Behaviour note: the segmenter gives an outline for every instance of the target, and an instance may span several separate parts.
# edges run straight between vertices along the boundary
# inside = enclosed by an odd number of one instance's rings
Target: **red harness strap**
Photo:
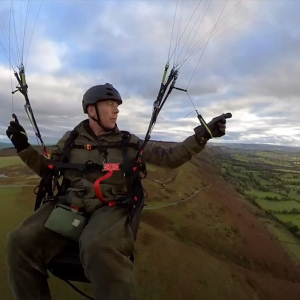
[[[108,172],[103,176],[99,178],[95,181],[94,186],[95,192],[99,200],[104,203],[106,204],[110,203],[103,197],[100,187],[100,184],[102,181],[107,179],[111,177],[112,176],[114,171],[118,171],[121,170],[120,167],[120,163],[105,163],[102,171],[104,171]]]

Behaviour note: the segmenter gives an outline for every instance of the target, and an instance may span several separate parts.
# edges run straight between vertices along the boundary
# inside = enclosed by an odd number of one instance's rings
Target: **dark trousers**
[[[79,241],[80,251],[80,258],[85,270],[85,274],[92,284],[95,292],[94,298],[97,300],[136,300],[137,298],[133,273],[133,264],[129,258],[134,249],[134,238],[130,225],[126,222],[127,216],[127,211],[119,207],[112,207],[104,206],[94,212],[83,231]],[[63,250],[70,242],[68,239],[43,227],[54,207],[55,203],[49,202],[41,207],[27,219],[7,237],[7,256],[8,278],[10,288],[16,300],[50,300],[51,298],[47,281],[48,275],[46,265],[52,258]]]

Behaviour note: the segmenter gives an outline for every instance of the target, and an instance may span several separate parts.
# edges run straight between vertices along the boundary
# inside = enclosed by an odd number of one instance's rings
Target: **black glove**
[[[6,133],[8,137],[9,138],[16,149],[18,153],[25,149],[29,147],[28,139],[27,134],[23,127],[17,122],[13,121],[11,121]]]
[[[226,119],[232,117],[232,113],[226,113],[212,119],[207,125],[212,134],[213,137],[220,137],[225,135],[226,123]],[[203,138],[208,140],[208,139],[212,138],[208,131],[205,129],[204,125],[200,125],[195,128],[194,129],[196,136],[198,139]]]

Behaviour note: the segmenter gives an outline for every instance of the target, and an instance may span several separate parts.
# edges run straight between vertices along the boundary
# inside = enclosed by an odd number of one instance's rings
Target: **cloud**
[[[44,1],[36,26],[28,58],[27,75],[30,99],[38,124],[46,141],[55,143],[66,131],[71,129],[87,116],[82,113],[81,102],[83,93],[92,85],[110,82],[118,89],[125,102],[120,108],[118,126],[122,129],[131,131],[142,138],[147,130],[152,111],[152,105],[157,95],[168,53],[176,1]],[[300,76],[300,21],[297,13],[300,8],[300,1],[241,1],[230,1],[223,14],[220,22],[201,56],[206,40],[201,44],[201,39],[214,25],[224,5],[225,1],[213,1],[209,8],[209,1],[202,1],[171,59],[171,66],[181,52],[178,62],[183,62],[190,50],[199,42],[198,50],[181,69],[176,85],[181,88],[188,87],[189,95],[197,109],[207,122],[222,113],[230,112],[234,115],[227,123],[227,135],[220,140],[235,142],[262,142],[300,145],[298,119],[300,87],[298,80]],[[152,138],[180,141],[193,133],[193,127],[200,125],[195,112],[186,117],[194,108],[186,94],[174,90],[160,113],[152,134]],[[5,53],[0,54],[0,135],[5,140],[5,129],[10,120],[12,109],[10,72]],[[179,27],[179,13],[176,19],[172,46],[174,50],[177,28],[183,31],[199,1],[186,1],[183,6],[178,8],[177,13],[181,10],[182,21]],[[24,101],[20,95],[14,94],[13,109],[20,117],[33,142],[34,134],[23,110]],[[3,22],[8,21],[9,5],[3,2],[0,7],[0,17]],[[29,16],[29,29],[33,26],[39,3],[33,3],[34,9]],[[193,35],[207,7],[208,9],[197,34]],[[191,77],[200,57],[202,57],[192,78]],[[189,44],[194,35],[194,42]],[[14,87],[16,80],[12,77]],[[198,18],[198,23],[193,22]]]
[[[50,75],[48,74],[54,73],[58,74],[58,71],[62,70],[64,66],[64,59],[67,55],[70,50],[64,43],[58,43],[54,41],[47,39],[44,37],[40,37],[37,42],[33,46],[33,50],[27,65],[28,70],[31,69],[40,74],[45,74]]]

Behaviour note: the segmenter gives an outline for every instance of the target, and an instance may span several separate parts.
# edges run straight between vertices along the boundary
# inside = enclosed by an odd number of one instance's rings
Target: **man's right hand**
[[[226,123],[226,119],[231,118],[233,114],[229,113],[226,113],[212,119],[207,125],[212,134],[212,138],[210,135],[203,125],[201,125],[197,126],[194,130],[197,136],[200,138],[202,137],[206,139],[221,137],[225,135]]]
[[[28,148],[29,146],[27,134],[25,130],[18,122],[12,121],[11,121],[6,133],[8,137],[9,138],[16,149],[18,153]]]

